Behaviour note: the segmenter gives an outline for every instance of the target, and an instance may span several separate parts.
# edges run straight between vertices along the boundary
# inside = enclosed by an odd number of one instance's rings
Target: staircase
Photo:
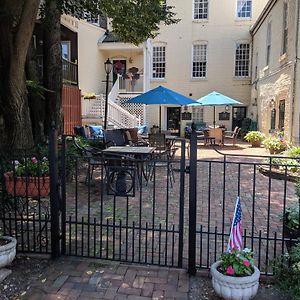
[[[119,79],[117,79],[108,97],[108,124],[112,125],[115,128],[127,128],[134,127],[141,124],[141,116],[137,117],[121,106],[120,102],[118,101],[119,97]],[[86,100],[82,100],[82,111],[83,123],[90,123],[103,124],[104,119],[105,105],[105,95],[97,95],[95,99]]]

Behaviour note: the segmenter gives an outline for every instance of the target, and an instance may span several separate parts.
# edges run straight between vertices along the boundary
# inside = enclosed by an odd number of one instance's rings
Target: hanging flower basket
[[[7,193],[14,196],[29,197],[45,197],[49,195],[50,191],[50,176],[34,177],[28,176],[14,177],[12,172],[4,172],[5,184]]]

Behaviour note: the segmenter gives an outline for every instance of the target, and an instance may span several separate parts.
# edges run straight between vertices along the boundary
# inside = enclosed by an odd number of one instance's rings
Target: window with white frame
[[[204,116],[204,109],[200,107],[193,107],[192,110],[192,120],[195,122],[203,122]]]
[[[152,78],[165,78],[166,67],[166,63],[165,59],[166,59],[165,55],[165,51],[166,47],[161,45],[162,46],[153,46],[153,50],[152,59],[153,60],[152,65]]]
[[[271,46],[271,31],[272,25],[271,21],[268,22],[267,31],[267,41],[266,58],[266,65],[268,66],[270,62]]]
[[[192,71],[192,77],[195,78],[205,78],[207,74],[207,44],[196,44],[194,45],[193,46],[193,52]]]
[[[282,49],[282,54],[285,54],[287,52],[288,38],[288,6],[287,2],[284,2],[283,13],[283,32]]]
[[[194,0],[194,20],[200,20],[207,19],[208,17],[208,0]]]
[[[237,17],[240,18],[251,18],[252,14],[252,0],[237,0]]]
[[[238,77],[248,77],[249,75],[249,68],[250,48],[250,44],[248,43],[237,43],[236,47],[235,58],[235,76]]]

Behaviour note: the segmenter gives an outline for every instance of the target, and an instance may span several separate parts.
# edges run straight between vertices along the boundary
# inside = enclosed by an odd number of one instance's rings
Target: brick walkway
[[[185,270],[179,269],[174,269],[151,266],[129,265],[99,260],[87,259],[82,259],[71,257],[64,257],[53,263],[41,277],[21,299],[36,300],[61,299],[63,300],[90,299],[112,299],[116,300],[127,299],[137,300],[150,299],[188,299],[189,283],[189,278]]]

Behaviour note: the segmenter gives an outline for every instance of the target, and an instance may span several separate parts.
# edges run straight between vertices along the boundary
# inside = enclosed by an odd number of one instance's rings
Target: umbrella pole
[[[161,105],[159,105],[159,133],[161,133]]]
[[[214,129],[216,127],[215,114],[215,106],[213,106],[214,108],[213,116],[214,118],[213,125],[214,123]]]

